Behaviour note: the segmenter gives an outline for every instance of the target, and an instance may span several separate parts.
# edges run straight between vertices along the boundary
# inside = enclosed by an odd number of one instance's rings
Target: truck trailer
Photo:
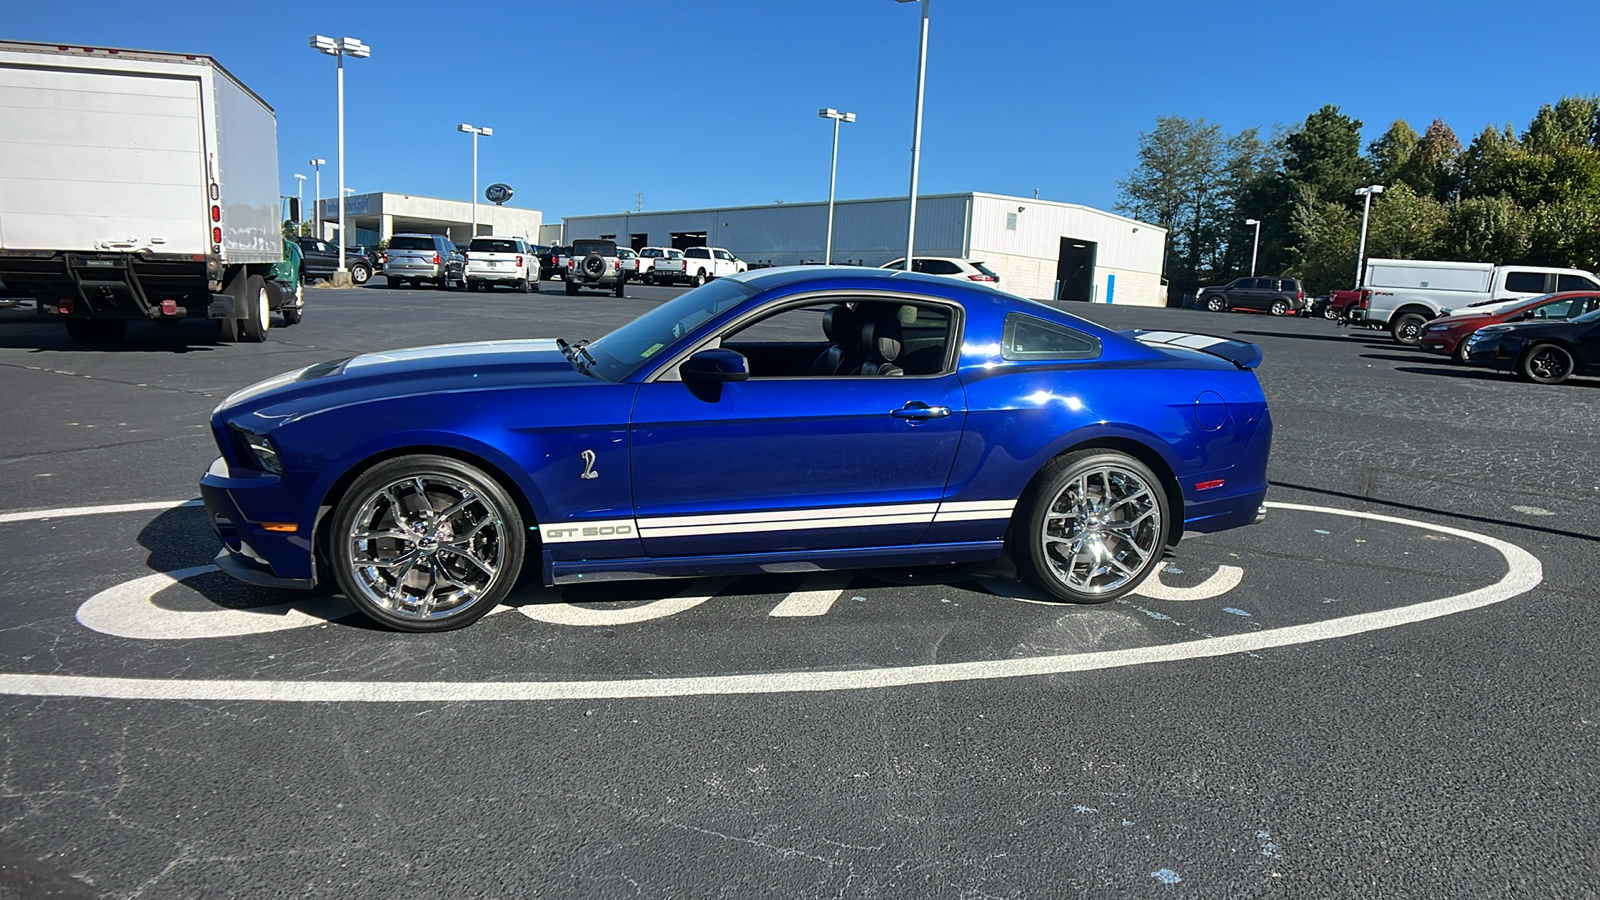
[[[269,104],[206,55],[0,41],[0,281],[10,293],[34,297],[40,317],[61,319],[74,341],[120,340],[132,319],[173,322],[192,317],[216,320],[223,340],[264,341],[273,309],[301,312],[295,286],[271,280],[273,266],[283,260],[275,113]]]

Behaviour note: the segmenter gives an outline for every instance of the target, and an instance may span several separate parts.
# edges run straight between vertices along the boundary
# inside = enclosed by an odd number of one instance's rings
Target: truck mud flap
[[[235,299],[232,295],[226,294],[212,293],[207,313],[207,317],[211,319],[229,319],[235,317],[236,305]]]

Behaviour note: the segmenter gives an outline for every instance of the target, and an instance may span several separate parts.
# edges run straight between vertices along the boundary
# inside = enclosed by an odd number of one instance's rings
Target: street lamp
[[[903,269],[911,272],[914,249],[918,179],[920,159],[920,138],[922,126],[925,76],[929,25],[929,0],[921,0],[921,32],[916,92],[909,199],[908,247]],[[917,0],[895,0],[900,3],[917,2]]]
[[[370,56],[370,48],[356,38],[344,37],[337,40],[321,35],[314,35],[309,40],[309,45],[322,53],[336,57],[337,62],[338,152],[339,210],[339,249],[338,264],[333,282],[337,286],[349,285],[348,271],[345,264],[345,246],[347,242],[344,182],[344,57],[366,58]]]
[[[458,132],[467,133],[473,135],[473,158],[472,197],[472,238],[477,237],[477,218],[478,150],[478,136],[493,136],[493,130],[489,127],[475,127],[466,123],[458,124]]]
[[[851,112],[841,113],[832,107],[818,110],[819,117],[833,120],[833,142],[828,209],[827,236],[825,254],[825,264],[831,265],[831,254],[833,238],[835,186],[836,180],[839,128],[841,122],[852,123],[856,120],[856,115]]]
[[[292,176],[297,180],[297,207],[298,215],[296,223],[296,236],[303,236],[304,213],[303,198],[303,189],[306,178],[303,174],[296,173]]]
[[[1365,197],[1360,240],[1358,250],[1356,285],[1358,289],[1364,285],[1363,264],[1368,225],[1368,219],[1373,195],[1382,193],[1385,189],[1383,185],[1371,185],[1355,190],[1354,195]]]
[[[1254,219],[1246,219],[1245,224],[1254,226],[1255,232],[1252,253],[1252,261],[1250,270],[1250,274],[1253,278],[1256,274],[1257,254],[1259,246],[1260,224],[1260,220]]]
[[[321,194],[320,189],[320,168],[327,164],[325,159],[316,158],[309,160],[309,164],[314,168],[315,174],[314,226],[315,230],[314,237],[321,241],[323,232],[322,225],[320,203]]]

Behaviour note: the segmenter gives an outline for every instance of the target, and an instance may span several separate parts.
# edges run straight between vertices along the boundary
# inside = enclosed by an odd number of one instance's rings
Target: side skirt
[[[770,554],[744,554],[664,558],[638,558],[577,561],[554,561],[544,552],[545,583],[551,585],[604,581],[699,577],[720,575],[796,573],[903,565],[938,565],[974,562],[997,558],[1005,551],[1003,541],[974,542],[786,552]]]

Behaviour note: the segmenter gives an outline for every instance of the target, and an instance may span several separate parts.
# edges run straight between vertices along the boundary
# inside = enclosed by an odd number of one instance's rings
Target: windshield
[[[518,243],[513,240],[478,238],[471,241],[469,249],[470,252],[483,252],[514,253],[519,252]]]
[[[586,349],[594,360],[589,372],[609,381],[620,381],[681,338],[721,312],[755,295],[756,290],[740,282],[719,279],[688,292],[648,312],[588,345]]]

